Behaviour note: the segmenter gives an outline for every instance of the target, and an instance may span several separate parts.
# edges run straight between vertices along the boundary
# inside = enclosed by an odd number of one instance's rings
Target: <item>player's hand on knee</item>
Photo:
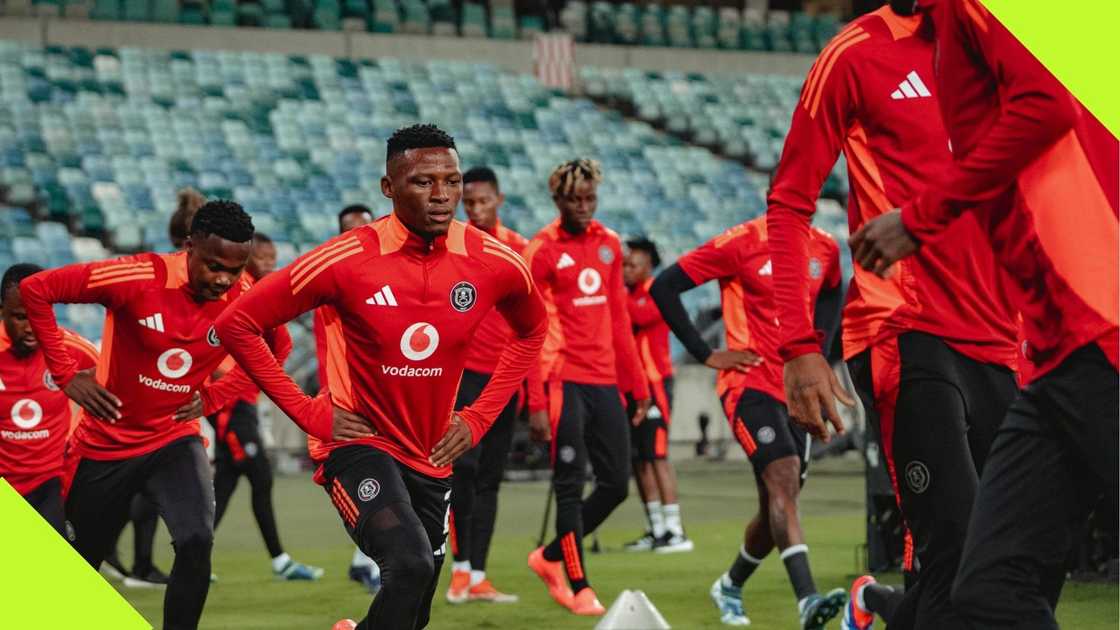
[[[201,417],[203,414],[203,403],[201,395],[199,391],[195,391],[192,396],[191,401],[177,409],[172,418],[176,421],[186,421]]]
[[[751,368],[762,364],[763,360],[761,356],[749,350],[715,350],[708,358],[705,362],[705,365],[716,370],[727,370],[732,369],[747,373]]]
[[[648,412],[651,407],[652,403],[651,399],[647,398],[635,401],[635,412],[631,420],[633,426],[636,427],[641,425],[641,424],[646,418]]]
[[[341,441],[371,437],[377,433],[366,419],[361,416],[335,406],[331,409],[333,414],[332,427],[332,440]]]
[[[471,447],[473,437],[470,429],[458,414],[453,414],[449,428],[440,441],[432,450],[429,460],[433,466],[441,467],[451,464]]]
[[[844,433],[844,427],[836,406],[837,399],[848,406],[854,406],[855,402],[851,395],[841,386],[835,374],[823,356],[818,353],[808,353],[785,363],[784,375],[788,412],[793,421],[815,437],[825,442],[831,439],[825,422],[832,424],[837,433]]]
[[[83,370],[76,374],[63,389],[64,393],[85,410],[95,417],[113,423],[121,417],[119,410],[122,403],[118,398],[96,381],[92,370]]]
[[[537,442],[548,442],[551,438],[551,425],[547,411],[541,410],[530,413],[529,418],[530,438]]]

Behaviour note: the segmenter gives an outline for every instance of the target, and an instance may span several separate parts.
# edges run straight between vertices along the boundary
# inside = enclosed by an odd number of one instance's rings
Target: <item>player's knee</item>
[[[431,553],[421,553],[417,551],[402,552],[399,558],[394,560],[391,565],[392,581],[397,583],[393,585],[394,591],[413,593],[424,593],[435,573],[435,562]]]
[[[176,554],[193,561],[209,560],[214,541],[213,528],[200,524],[177,537],[174,543]]]

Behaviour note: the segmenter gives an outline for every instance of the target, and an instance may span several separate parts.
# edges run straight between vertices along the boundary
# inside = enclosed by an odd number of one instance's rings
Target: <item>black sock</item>
[[[807,555],[808,549],[807,545],[801,544],[791,546],[781,552],[781,557],[786,567],[789,578],[798,602],[817,592],[812,576]]]
[[[903,591],[897,590],[887,585],[872,583],[863,588],[863,602],[868,610],[877,614],[887,623],[891,623],[895,611],[903,599]]]
[[[727,574],[731,582],[734,587],[740,588],[760,565],[762,559],[751,557],[744,546],[742,546]]]

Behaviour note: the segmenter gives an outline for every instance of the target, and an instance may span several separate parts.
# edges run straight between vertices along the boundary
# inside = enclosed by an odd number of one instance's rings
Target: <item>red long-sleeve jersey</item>
[[[297,259],[293,264],[266,277],[217,322],[217,330],[232,354],[270,398],[307,433],[323,441],[325,451],[353,443],[370,443],[416,471],[435,477],[450,476],[451,466],[433,467],[428,459],[432,449],[447,431],[467,351],[476,329],[495,306],[508,320],[515,334],[502,354],[490,382],[474,404],[458,411],[477,443],[537,360],[546,331],[545,310],[523,259],[497,240],[456,220],[445,235],[428,242],[411,232],[393,214],[334,238]],[[277,366],[260,333],[318,306],[326,334],[327,394],[310,398]],[[368,419],[376,435],[360,440],[331,442],[332,404]]]
[[[1120,296],[1117,265],[1120,174],[1117,140],[976,0],[921,0],[920,9],[933,20],[939,58],[936,78],[941,111],[952,141],[954,159],[914,201],[902,207],[902,222],[917,239],[934,244],[952,240],[942,235],[962,220],[980,220],[999,260],[1017,285],[1029,357],[1035,368],[1030,378],[1037,379],[1062,362],[1074,350],[1096,339],[1115,365],[1117,358],[1117,327]]]
[[[496,367],[501,353],[514,334],[503,315],[496,311],[491,311],[489,315],[482,321],[468,350],[465,367],[471,371],[490,375]],[[493,230],[483,230],[520,255],[528,244],[528,240],[518,233],[498,223]]]
[[[628,291],[627,308],[634,330],[635,342],[646,379],[651,383],[659,383],[674,374],[670,355],[669,336],[670,330],[649,293],[653,281],[652,277]]]
[[[572,234],[561,227],[560,221],[556,220],[537,234],[526,249],[526,257],[549,311],[549,332],[541,358],[541,379],[530,379],[529,404],[531,412],[547,408],[543,381],[565,381],[595,385],[618,385],[621,391],[632,393],[636,399],[649,399],[649,390],[635,345],[626,304],[626,291],[622,280],[621,243],[617,234],[593,219],[582,234]]]
[[[768,219],[774,267],[774,292],[781,322],[783,360],[820,350],[806,301],[807,237],[820,188],[842,150],[847,162],[850,184],[848,207],[849,228],[853,233],[867,221],[898,206],[920,190],[933,171],[950,162],[949,144],[934,97],[932,41],[919,29],[920,17],[900,17],[887,6],[853,21],[822,52],[807,76],[768,198]],[[953,225],[947,238],[927,245],[916,255],[899,263],[885,281],[857,266],[843,313],[844,356],[849,359],[876,342],[913,329],[936,335],[967,356],[988,363],[1016,366],[1016,311],[1010,297],[1010,284],[999,270],[984,233],[974,217]]]
[[[84,414],[70,442],[77,456],[105,460],[123,459],[149,453],[181,437],[199,434],[198,419],[176,422],[172,414],[189,401],[196,390],[202,394],[205,416],[217,411],[246,386],[247,378],[239,368],[212,385],[203,385],[227,354],[212,327],[217,316],[252,285],[245,274],[218,300],[197,302],[188,284],[186,252],[170,254],[147,253],[113,260],[67,266],[34,274],[21,282],[20,291],[28,317],[56,383],[63,388],[80,368],[65,347],[63,331],[58,327],[52,307],[53,303],[99,303],[107,308],[101,350],[95,379],[121,400],[120,418],[113,423]]]
[[[286,326],[281,325],[273,331],[273,337],[268,343],[273,349],[278,363],[283,366],[294,348],[292,338]],[[236,402],[243,402],[254,405],[259,401],[260,389],[250,379],[247,380],[243,389],[235,394],[233,402],[222,410],[231,409]],[[238,365],[232,356],[227,356],[219,366],[215,374],[219,379],[234,369]]]
[[[717,392],[721,398],[729,391],[749,388],[766,393],[778,400],[785,402],[783,382],[783,365],[779,355],[780,334],[778,305],[774,301],[774,271],[766,217],[762,216],[735,226],[678,259],[677,264],[698,285],[716,279],[720,281],[726,340],[729,349],[749,350],[762,357],[763,363],[745,373],[733,370],[722,370],[717,380]],[[841,281],[838,246],[828,234],[812,227],[808,233],[807,254],[804,273],[808,283],[802,298],[807,302],[804,308],[812,316],[812,308],[821,289],[837,287]]]
[[[71,422],[70,401],[53,379],[42,351],[38,348],[26,356],[18,356],[11,350],[11,342],[4,328],[0,325],[0,476],[8,481],[18,493],[26,494],[48,480],[62,475],[63,456]],[[63,330],[63,347],[79,370],[95,367],[99,353],[91,342],[68,330]]]

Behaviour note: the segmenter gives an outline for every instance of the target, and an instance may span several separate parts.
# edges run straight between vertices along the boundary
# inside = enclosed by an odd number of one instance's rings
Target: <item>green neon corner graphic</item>
[[[101,630],[151,630],[151,625],[135,610],[95,571],[71,547],[5,480],[0,479],[0,517],[3,521],[3,534],[0,538],[0,587],[4,604],[0,608],[0,627],[15,629],[77,627]]]
[[[1042,0],[981,0],[985,7],[1069,89],[1114,135],[1120,137],[1120,94],[1115,81],[1115,60],[1117,53],[1117,27],[1120,23],[1120,4],[1114,0],[1081,0],[1061,6]]]

